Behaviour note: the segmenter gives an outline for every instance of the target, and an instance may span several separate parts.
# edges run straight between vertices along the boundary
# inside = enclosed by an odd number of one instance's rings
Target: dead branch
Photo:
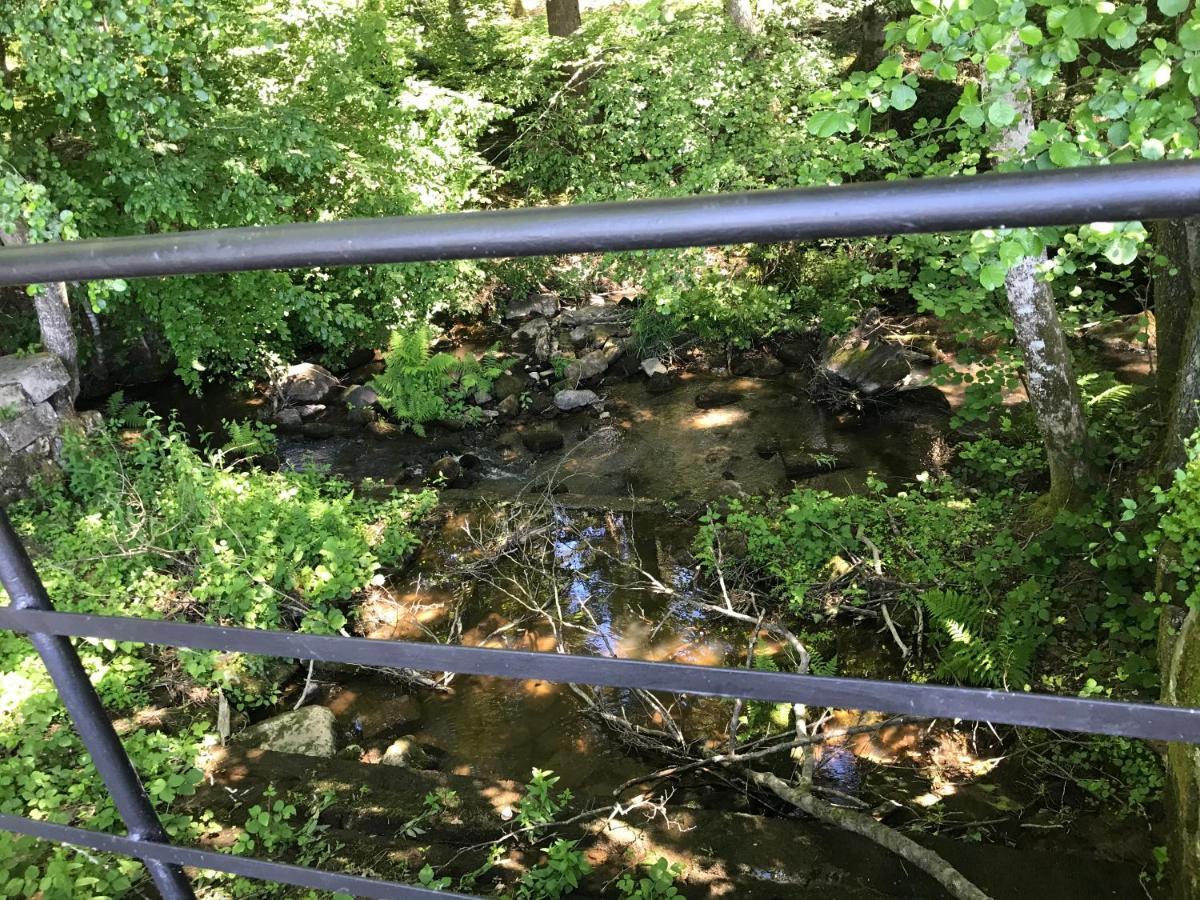
[[[753,783],[770,791],[776,796],[826,824],[859,834],[910,862],[939,882],[952,896],[961,900],[990,900],[989,896],[972,883],[937,853],[924,847],[892,828],[861,812],[834,806],[813,796],[811,789],[803,785],[792,785],[772,773],[748,770],[746,776]]]

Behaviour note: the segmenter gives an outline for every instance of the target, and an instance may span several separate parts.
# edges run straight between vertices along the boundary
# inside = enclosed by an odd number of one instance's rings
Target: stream
[[[387,488],[419,486],[435,461],[448,455],[463,461],[464,477],[442,493],[435,532],[409,567],[367,596],[351,621],[357,634],[380,639],[460,641],[468,645],[554,651],[560,639],[540,607],[551,603],[561,611],[563,647],[571,652],[706,665],[745,665],[748,629],[696,610],[697,572],[689,554],[698,511],[721,497],[785,492],[795,484],[843,493],[861,490],[869,471],[895,485],[940,465],[948,413],[936,404],[902,403],[865,417],[842,418],[808,401],[785,381],[702,373],[687,375],[673,392],[654,396],[634,377],[606,383],[603,419],[593,409],[556,416],[564,447],[550,454],[529,452],[512,426],[378,437],[345,431],[321,439],[281,433],[278,453],[284,466],[316,466],[353,483],[379,481]],[[938,725],[931,729],[909,725],[827,745],[818,757],[817,781],[852,799],[894,806],[887,823],[941,833],[925,839],[995,897],[1141,897],[1138,874],[1155,842],[1145,822],[1116,820],[1090,809],[1045,809],[1037,775],[1005,760],[1006,747],[986,729]],[[575,795],[573,809],[608,804],[615,787],[664,763],[618,741],[580,705],[568,686],[458,675],[442,690],[413,689],[380,672],[321,674],[314,700],[335,713],[341,745],[361,748],[360,763],[375,765],[397,737],[415,741],[441,773],[493,783],[525,783],[533,768],[552,769]],[[788,897],[814,896],[923,897],[930,888],[885,852],[859,839],[768,809],[710,778],[683,783],[673,801],[692,813],[693,830],[674,838],[673,851],[698,876],[687,878],[685,895]],[[221,432],[221,419],[254,417],[256,398],[217,389],[198,399],[172,383],[128,391],[160,414],[174,414],[193,432]],[[872,624],[837,624],[838,673],[862,677],[899,678],[903,663],[893,643]],[[726,733],[732,704],[724,699],[660,697],[687,736],[713,742]],[[522,549],[495,565],[477,564],[533,507],[544,530],[535,559]],[[786,461],[791,450],[837,460],[837,466],[796,480]],[[753,841],[728,825],[729,813],[760,823]],[[833,711],[830,727],[874,721],[852,711]],[[723,882],[699,877],[716,855],[725,855]],[[705,409],[697,398],[719,386],[731,402]],[[818,858],[797,859],[802,844]]]

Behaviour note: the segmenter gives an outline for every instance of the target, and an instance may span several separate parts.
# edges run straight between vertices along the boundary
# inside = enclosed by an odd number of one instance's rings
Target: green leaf
[[[1157,6],[1160,12],[1165,16],[1171,17],[1179,15],[1188,8],[1190,0],[1157,0]]]
[[[903,111],[909,109],[915,104],[917,97],[916,93],[913,89],[902,83],[893,86],[889,101],[892,108]]]
[[[855,125],[855,117],[841,109],[819,111],[810,116],[807,122],[808,131],[816,137],[830,137],[840,132],[851,132]]]
[[[1126,265],[1134,260],[1137,255],[1137,242],[1131,238],[1122,236],[1108,244],[1104,251],[1106,258],[1115,265]]]
[[[993,262],[982,267],[979,274],[979,280],[981,285],[988,290],[992,290],[1000,287],[1004,285],[1008,269],[1003,263]]]
[[[966,124],[973,128],[978,128],[982,127],[985,121],[985,114],[981,105],[977,104],[971,104],[960,108],[960,116]]]
[[[988,121],[995,127],[1002,128],[1012,124],[1017,118],[1018,114],[1015,108],[1005,100],[997,99],[988,106],[987,115]]]
[[[1071,9],[1063,18],[1061,24],[1062,31],[1067,37],[1077,40],[1093,36],[1102,18],[1095,8],[1088,6],[1081,6]]]
[[[990,53],[985,60],[985,66],[988,72],[994,75],[999,74],[1008,69],[1011,64],[1010,59],[1005,55],[1001,53]]]
[[[1200,50],[1200,22],[1193,18],[1182,26],[1179,31],[1179,39],[1181,44],[1186,50],[1193,51]]]
[[[1165,148],[1162,141],[1154,138],[1150,138],[1143,141],[1141,147],[1141,154],[1145,159],[1154,160],[1162,159],[1165,154]]]
[[[1067,167],[1077,165],[1082,157],[1077,145],[1071,141],[1061,140],[1050,147],[1049,154],[1051,160],[1056,166]]]
[[[1038,26],[1031,24],[1027,24],[1020,29],[1018,33],[1021,41],[1030,47],[1039,45],[1043,40],[1043,34],[1041,30]]]

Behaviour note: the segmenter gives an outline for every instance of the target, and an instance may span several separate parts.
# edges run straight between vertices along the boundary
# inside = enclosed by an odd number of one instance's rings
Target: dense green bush
[[[346,485],[313,472],[265,472],[233,459],[270,449],[270,434],[243,426],[236,449],[201,451],[189,445],[180,426],[151,418],[133,432],[114,425],[90,436],[70,435],[64,451],[65,478],[9,509],[16,529],[31,549],[35,564],[58,608],[66,611],[197,620],[229,625],[331,633],[346,624],[345,607],[383,568],[402,562],[417,544],[416,526],[434,498],[429,493],[372,501],[355,496]],[[115,809],[68,722],[49,679],[26,638],[0,633],[0,811],[106,830],[117,826]],[[107,709],[120,718],[159,701],[164,685],[221,689],[234,704],[267,704],[277,688],[263,659],[170,651],[111,641],[79,641],[83,661]],[[0,895],[57,898],[123,896],[138,876],[139,864],[128,860],[111,861],[0,832]],[[170,811],[176,798],[191,794],[200,777],[194,765],[205,744],[217,740],[207,712],[193,707],[184,718],[199,720],[167,731],[130,726],[125,742],[170,833],[193,843],[197,824]]]

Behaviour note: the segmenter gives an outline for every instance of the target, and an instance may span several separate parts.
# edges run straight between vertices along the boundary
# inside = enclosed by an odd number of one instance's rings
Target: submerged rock
[[[338,380],[324,367],[310,363],[300,363],[289,367],[285,372],[280,384],[280,392],[291,402],[297,404],[322,404],[339,385]]]
[[[463,469],[458,460],[452,456],[445,456],[438,460],[430,467],[428,480],[433,481],[439,480],[443,481],[448,485],[453,485],[463,477]]]
[[[388,747],[380,760],[380,764],[399,767],[422,769],[427,769],[432,766],[432,762],[426,752],[414,741],[410,738],[399,738]]]
[[[652,395],[659,395],[667,393],[679,386],[680,380],[678,375],[671,373],[657,373],[650,376],[646,383],[647,392]]]
[[[560,390],[555,394],[554,403],[558,409],[565,412],[589,406],[599,401],[599,396],[592,390]]]
[[[742,399],[742,394],[734,390],[718,387],[710,387],[700,392],[695,399],[696,406],[703,409],[716,408],[734,404]]]
[[[525,430],[521,434],[521,440],[525,447],[533,452],[538,453],[548,452],[562,448],[564,444],[564,438],[560,430],[552,425],[539,425]]]
[[[336,753],[335,731],[335,718],[331,710],[318,706],[308,706],[273,717],[248,728],[235,737],[237,743],[272,751],[327,758],[332,757]]]
[[[787,477],[791,479],[800,479],[852,467],[852,463],[844,458],[831,454],[811,453],[806,451],[784,450],[782,454],[784,469]]]

